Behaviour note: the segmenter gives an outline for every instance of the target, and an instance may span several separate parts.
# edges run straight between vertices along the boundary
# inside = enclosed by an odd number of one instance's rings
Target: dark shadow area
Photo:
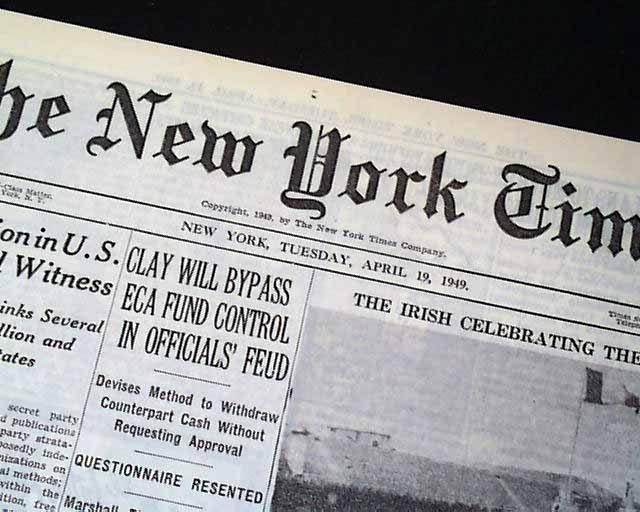
[[[638,59],[637,23],[631,13],[631,3],[590,3],[563,5],[485,1],[472,4],[440,1],[393,4],[384,10],[376,7],[336,10],[322,4],[267,2],[259,4],[205,2],[196,7],[154,1],[130,2],[124,10],[101,4],[81,8],[24,1],[0,1],[0,7],[135,37],[439,101],[632,140],[640,141]]]

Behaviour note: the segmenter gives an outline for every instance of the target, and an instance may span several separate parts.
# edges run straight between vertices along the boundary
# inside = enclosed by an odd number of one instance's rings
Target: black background
[[[0,1],[0,7],[130,36],[421,97],[632,140],[640,141],[640,81],[638,77],[638,40],[640,29],[631,3],[583,2],[573,5],[535,2],[535,7],[521,2],[385,2],[387,9],[370,6],[354,9],[345,1],[340,9],[321,2],[301,1],[293,3],[209,2],[193,7],[187,2],[128,2],[124,7],[106,2],[84,2],[82,9],[54,2],[36,6],[24,1]]]

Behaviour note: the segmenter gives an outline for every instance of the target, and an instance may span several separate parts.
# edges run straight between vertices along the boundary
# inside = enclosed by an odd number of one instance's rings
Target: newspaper
[[[640,336],[640,201],[638,144],[364,88],[0,11],[0,507],[14,511],[419,511],[638,511],[634,494],[639,482]]]

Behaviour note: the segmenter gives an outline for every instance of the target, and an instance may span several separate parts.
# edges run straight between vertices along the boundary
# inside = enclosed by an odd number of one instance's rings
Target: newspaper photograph
[[[626,512],[640,510],[640,301],[640,182],[636,171],[640,150],[637,143],[492,114],[0,11],[0,510],[65,512],[212,511],[316,512],[431,511]]]
[[[335,312],[329,327],[322,322],[328,312],[320,309],[309,311],[308,348],[298,364],[306,369],[298,375],[279,469],[273,510],[620,510],[621,500],[633,509],[633,485],[637,478],[637,457],[640,446],[636,434],[640,399],[633,391],[640,383],[637,374],[512,347],[480,342],[472,350],[464,336],[441,333],[428,334],[417,328],[398,327]],[[363,368],[375,369],[375,375],[363,375]]]

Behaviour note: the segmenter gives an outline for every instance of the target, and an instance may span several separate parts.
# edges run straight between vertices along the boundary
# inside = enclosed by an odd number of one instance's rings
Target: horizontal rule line
[[[548,314],[480,300],[462,296],[453,295],[442,292],[402,284],[345,272],[277,258],[214,245],[206,243],[148,231],[115,224],[109,224],[110,227],[132,231],[169,240],[179,241],[192,244],[271,261],[329,273],[342,276],[433,295],[446,298],[529,315],[598,329],[606,331],[624,334],[640,338],[640,332],[627,331],[616,328]],[[50,214],[103,225],[105,222],[27,205],[18,204],[0,200],[0,203],[20,208],[28,209]]]
[[[175,461],[181,462],[194,465],[205,467],[211,469],[215,468],[211,465],[207,464],[174,457],[140,450],[134,450],[135,453],[141,454],[154,457]]]
[[[397,255],[325,240],[287,232],[274,229],[211,216],[147,202],[132,199],[99,192],[21,176],[8,173],[0,172],[0,176],[3,176],[25,181],[105,198],[181,214],[242,227],[264,231],[280,235],[357,251],[441,269],[453,271],[486,278],[554,292],[625,307],[640,309],[640,305],[560,288],[518,280],[513,278],[424,261]]]
[[[194,509],[203,510],[203,506],[194,505],[186,503],[176,501],[149,495],[134,492],[130,491],[124,491],[124,494],[153,500],[172,504],[185,507]]]
[[[230,388],[231,386],[230,384],[214,381],[196,377],[181,374],[158,369],[154,369],[154,372],[158,373],[172,376],[185,379],[217,385]]]

